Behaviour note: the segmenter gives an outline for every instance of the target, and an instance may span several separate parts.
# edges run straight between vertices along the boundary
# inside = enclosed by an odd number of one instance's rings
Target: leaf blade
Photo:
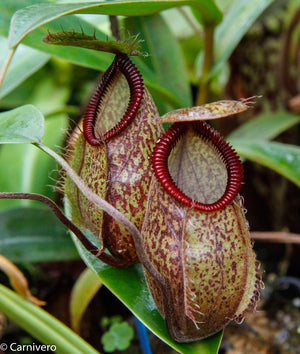
[[[289,112],[285,111],[280,112],[276,112],[264,113],[256,117],[245,123],[236,129],[228,137],[229,141],[234,141],[234,139],[259,140],[269,140],[275,138],[276,136],[300,122],[300,116]]]
[[[96,350],[62,323],[42,309],[25,300],[11,290],[0,284],[0,310],[13,321],[43,343],[56,346],[55,352],[67,354],[68,353],[87,353],[94,354],[98,353]]]
[[[0,144],[7,143],[37,143],[41,142],[44,131],[44,119],[42,113],[36,108],[32,105],[25,105],[6,112],[0,113]]]
[[[234,140],[233,146],[241,156],[272,169],[285,177],[300,187],[300,147],[292,145],[275,142],[263,142],[244,140]]]
[[[71,327],[76,333],[80,333],[80,326],[82,317],[84,313],[90,302],[93,298],[102,285],[102,283],[98,276],[87,267],[81,274],[74,285],[72,289],[70,303],[69,307],[70,311]]]
[[[42,153],[30,144],[5,144],[0,151],[0,165],[5,166],[5,173],[0,174],[0,191],[11,192],[29,192],[42,194],[52,199],[55,195],[55,191],[53,187],[59,177],[58,172],[56,172],[56,162],[48,156]],[[57,150],[57,146],[61,146],[65,137],[64,131],[67,127],[68,123],[66,116],[59,115],[45,121],[45,133],[42,139],[52,148]],[[22,205],[32,205],[32,202],[23,200],[0,200],[0,210],[11,206]],[[45,96],[49,99],[49,94]],[[56,100],[53,98],[52,103]]]
[[[11,63],[8,69],[0,89],[0,99],[8,94],[19,85],[27,78],[37,71],[46,64],[50,57],[49,55],[21,44],[17,49],[14,55]],[[8,53],[7,41],[6,38],[0,36],[0,50],[1,54],[0,61],[0,67],[2,67],[5,58]]]
[[[165,87],[181,101],[181,106],[187,107],[192,105],[192,100],[187,71],[181,49],[177,40],[160,14],[141,17],[130,17],[125,20],[126,29],[132,33],[142,33],[144,41],[141,43],[142,51],[151,54],[142,60],[154,71],[156,83],[160,83]]]
[[[67,228],[59,222],[50,210],[44,208],[30,207],[23,207],[6,210],[0,212],[0,245],[1,253],[13,262],[17,263],[22,262],[35,262],[54,261],[71,260],[78,259],[78,254],[70,238],[67,234]]]
[[[231,5],[229,9],[225,14],[223,20],[216,30],[215,37],[215,63],[210,75],[214,75],[227,60],[244,35],[255,21],[262,13],[274,0],[255,0],[251,1],[245,0],[235,0]]]
[[[39,306],[45,305],[45,302],[40,300],[32,295],[31,291],[30,291],[28,282],[26,278],[19,268],[8,259],[2,255],[0,253],[0,269],[6,274],[9,279],[11,285],[17,293],[21,295],[24,298]]]
[[[191,5],[195,6],[198,10],[199,20],[205,22],[214,23],[218,23],[222,15],[216,6],[213,1],[205,0],[200,1],[186,0],[162,0],[158,1],[144,0],[115,0],[114,2],[110,1],[89,2],[83,1],[72,4],[50,4],[32,5],[18,11],[13,17],[9,37],[9,43],[10,47],[14,47],[23,40],[26,35],[43,24],[68,14],[81,13],[107,14],[112,15],[135,16],[140,16],[153,14],[166,9],[177,6]],[[199,13],[200,10],[204,10],[200,17]]]

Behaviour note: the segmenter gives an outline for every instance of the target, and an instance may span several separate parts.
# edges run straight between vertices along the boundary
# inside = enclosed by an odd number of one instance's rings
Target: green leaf
[[[215,64],[211,73],[212,75],[227,61],[231,54],[247,31],[248,31],[251,26],[262,13],[274,0],[234,0],[232,3],[227,13],[225,13],[223,20],[216,30],[215,37]]]
[[[180,100],[182,106],[191,106],[192,102],[191,92],[186,67],[179,43],[160,14],[141,17],[131,17],[126,19],[125,22],[126,30],[135,34],[141,33],[141,37],[145,40],[141,44],[141,51],[144,52],[149,53],[149,56],[139,61],[142,61],[148,65],[155,74],[155,80],[157,84],[161,84],[176,97]],[[160,94],[158,98],[154,96],[160,107],[164,103],[160,98]],[[162,109],[159,110],[162,114]]]
[[[37,29],[25,39],[23,43],[31,47],[60,58],[70,62],[70,63],[83,66],[94,69],[104,71],[111,63],[113,55],[109,53],[99,52],[83,48],[68,47],[66,51],[66,47],[47,44],[42,42],[42,38],[49,32],[53,33],[61,31],[61,26],[64,30],[68,29],[76,31],[82,31],[85,33],[93,34],[95,31],[96,39],[105,40],[108,38],[105,34],[81,19],[79,23],[77,16],[66,16]]]
[[[31,208],[17,208],[6,210],[0,212],[0,246],[1,254],[16,263],[29,262],[60,261],[78,259],[78,254],[74,245],[67,232],[67,228],[58,220],[50,210],[43,207],[33,207]]]
[[[196,46],[201,45],[201,40],[199,40],[199,34],[201,33],[202,27],[198,22],[193,15],[191,8],[183,7],[185,8],[175,8],[164,11],[161,14],[171,30],[175,36],[177,38],[181,41],[189,38],[193,36],[197,33],[198,34],[197,38],[197,42]]]
[[[36,143],[41,142],[42,137],[44,132],[44,120],[43,116],[39,110],[32,105],[25,105],[23,106],[6,112],[0,113],[0,144],[7,143]]]
[[[0,152],[0,165],[6,167],[0,174],[0,191],[11,192],[29,192],[41,194],[53,199],[55,194],[54,186],[59,178],[59,174],[56,170],[57,166],[55,161],[47,155],[43,154],[33,146],[29,144],[25,145],[17,144],[8,144],[2,146]],[[50,147],[57,150],[57,146],[61,146],[65,137],[65,131],[68,121],[65,116],[59,115],[45,121],[45,134],[42,140]],[[4,207],[20,205],[32,205],[32,202],[27,200],[14,201],[10,200],[0,200],[0,209]],[[52,95],[46,95],[47,99]],[[52,102],[54,102],[54,97],[52,96]]]
[[[40,341],[45,344],[52,345],[56,347],[53,352],[65,354],[94,354],[98,353],[95,349],[72,331],[66,326],[44,310],[24,299],[14,292],[2,285],[0,285],[0,311],[8,317],[14,322]]]
[[[241,140],[235,139],[233,142],[233,146],[241,156],[274,170],[293,182],[300,187],[300,147],[292,145],[275,142],[259,142],[251,140]]]
[[[42,39],[48,32],[52,33],[67,29],[87,33],[92,35],[95,34],[98,39],[105,40],[107,39],[107,35],[94,26],[87,22],[84,18],[80,18],[80,23],[77,16],[65,16],[42,27],[38,28],[27,37],[23,43],[32,48],[37,49],[45,53],[57,56],[73,63],[100,70],[105,70],[110,63],[112,56],[107,53],[99,53],[89,50],[78,48],[68,48],[53,46],[43,43]],[[28,1],[24,0],[12,0],[8,2],[4,1],[0,2],[0,32],[3,36],[7,36],[11,18],[17,10],[28,5]],[[34,1],[30,0],[31,3],[35,2],[39,3],[39,0]],[[46,5],[46,1],[41,5]]]
[[[46,119],[45,135],[44,135],[43,139],[49,139],[51,135],[55,135],[60,131],[59,137],[56,140],[55,144],[59,144],[62,139],[60,130],[61,131],[68,127],[68,118],[66,114],[58,114],[54,112],[64,111],[66,105],[70,97],[70,88],[65,85],[59,85],[60,81],[60,77],[56,77],[57,72],[51,72],[46,71],[39,77],[34,79],[38,80],[38,84],[31,83],[33,87],[30,98],[28,99],[28,103],[32,104],[38,108],[42,112],[44,116],[51,115],[51,119]],[[65,123],[58,123],[61,119]],[[56,130],[52,128],[56,126]],[[62,72],[58,72],[59,75]]]
[[[102,336],[101,341],[104,346],[104,350],[107,352],[112,352],[115,350],[119,350],[121,351],[126,349],[129,347],[130,343],[134,336],[134,331],[130,325],[126,322],[124,321],[120,323],[116,323],[112,324],[108,331]]]
[[[10,19],[13,13],[18,10],[26,6],[27,6],[42,2],[39,0],[12,0],[8,1],[1,1],[0,6],[0,35],[7,37],[8,35],[10,23]]]
[[[242,125],[236,129],[228,136],[228,140],[234,143],[234,139],[257,140],[270,140],[274,138],[281,133],[290,128],[296,124],[300,123],[300,116],[286,111],[282,111],[280,112],[274,112],[264,113],[250,120]]]
[[[0,154],[0,162],[1,166],[6,166],[0,175],[0,191],[11,192],[32,192],[45,195],[52,199],[55,194],[54,185],[59,177],[56,167],[56,162],[48,156],[42,153],[30,144],[23,145],[19,144],[8,144],[1,147]],[[48,108],[51,110],[59,108],[68,97],[61,88],[55,89],[55,84],[48,86],[48,80],[44,81],[40,81],[36,90],[32,90],[30,99],[46,112]],[[52,148],[57,150],[57,146],[61,146],[62,142],[65,137],[65,130],[68,124],[68,118],[64,115],[59,115],[53,116],[45,121],[45,133],[42,139]],[[32,205],[32,202],[27,200],[11,201],[13,200],[0,200],[0,209],[6,208],[12,206],[27,205]]]
[[[86,309],[93,298],[102,285],[102,283],[98,276],[87,267],[81,274],[77,281],[72,289],[70,303],[70,313],[71,327],[76,333],[80,333],[80,328],[82,316],[83,316]]]
[[[217,353],[222,337],[222,331],[216,334],[203,340],[191,343],[177,343],[171,339],[167,331],[165,323],[158,311],[149,292],[141,264],[124,269],[120,269],[109,266],[103,263],[84,248],[76,238],[72,236],[84,261],[100,278],[104,285],[122,301],[134,314],[142,322],[158,337],[180,353],[187,354],[201,353],[206,354],[212,354]]]
[[[0,89],[0,99],[9,93],[19,85],[27,78],[37,71],[46,64],[50,57],[50,56],[37,50],[31,48],[22,44],[17,47],[17,49],[10,64],[2,85]],[[7,45],[7,38],[0,37],[0,50],[1,54],[0,59],[0,67],[2,67],[5,59],[9,52]]]
[[[116,341],[114,334],[109,332],[107,332],[102,336],[101,341],[102,342],[104,349],[104,351],[109,353],[114,351],[116,350],[115,339]]]
[[[78,17],[70,15],[71,16],[60,17],[58,20],[48,23],[44,26],[36,29],[28,36],[24,40],[24,44],[30,47],[63,59],[71,63],[97,70],[104,71],[111,64],[113,57],[111,54],[102,52],[101,53],[83,48],[76,48],[68,47],[68,50],[62,46],[49,45],[42,42],[42,38],[49,32],[54,33],[60,31],[62,27],[65,30],[69,29],[91,34],[95,34],[96,38],[102,40],[106,39],[107,35],[91,25],[81,18],[79,25]],[[153,71],[149,69],[147,65],[139,58],[133,58],[133,61],[138,67],[143,76],[144,81],[151,93],[155,93],[161,97],[175,108],[182,107],[182,102],[164,87],[164,83],[157,83],[157,79]],[[4,24],[4,27],[9,24],[9,16],[4,16],[8,13],[12,15],[14,8],[17,9],[13,2],[8,4],[0,2],[0,30],[1,28],[1,20]]]
[[[67,14],[84,13],[104,14],[130,16],[143,16],[156,13],[172,7],[188,5],[194,6],[197,9],[198,19],[204,23],[217,24],[220,20],[222,15],[216,6],[213,1],[207,0],[131,0],[122,0],[90,2],[82,0],[75,3],[40,4],[29,6],[16,12],[12,19],[9,37],[9,43],[10,47],[14,47],[23,40],[26,35],[35,29],[42,25]]]

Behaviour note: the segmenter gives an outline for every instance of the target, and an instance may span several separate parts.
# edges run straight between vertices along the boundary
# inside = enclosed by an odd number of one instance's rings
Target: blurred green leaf
[[[33,101],[35,96],[39,89],[39,86],[46,77],[51,77],[53,80],[53,82],[58,78],[54,76],[55,74],[54,70],[50,69],[49,70],[49,66],[44,66],[43,68],[30,76],[7,95],[0,100],[0,109],[5,111],[16,108],[16,107],[28,104],[33,104],[37,109],[41,110]],[[56,81],[56,85],[55,90],[60,91],[59,83]],[[52,103],[48,101],[48,107]],[[29,91],[30,93],[30,98],[29,95]]]
[[[188,38],[180,40],[180,44],[182,48],[182,52],[184,53],[186,65],[188,70],[189,76],[189,82],[195,86],[199,83],[195,74],[195,57],[196,59],[198,55],[203,49],[203,45],[202,41],[199,40],[199,36],[196,34]]]
[[[252,140],[243,140],[236,139],[232,142],[234,147],[241,156],[274,170],[293,182],[300,187],[300,147],[292,145],[275,142],[260,142]]]
[[[0,144],[7,143],[34,143],[41,142],[42,137],[44,132],[44,120],[43,116],[39,110],[32,105],[26,105],[6,112],[0,113]]]
[[[195,7],[198,20],[203,23],[216,24],[220,21],[222,15],[212,0],[207,0],[132,0],[121,0],[107,1],[89,2],[82,0],[75,3],[57,3],[32,5],[20,10],[14,14],[11,24],[9,36],[9,43],[10,47],[14,47],[23,40],[26,35],[35,29],[44,24],[67,14],[84,13],[104,14],[130,16],[143,16],[156,13],[172,7],[188,5]]]
[[[0,152],[0,162],[1,166],[5,166],[5,173],[0,173],[0,190],[7,192],[32,192],[42,194],[50,198],[54,197],[55,192],[53,187],[59,178],[55,161],[47,155],[43,154],[37,149],[31,145],[9,144],[1,146]],[[46,113],[50,113],[63,107],[69,96],[69,92],[63,87],[56,87],[55,80],[46,77],[45,79],[40,79],[39,84],[32,89],[31,96],[29,100]],[[57,146],[62,146],[66,134],[65,131],[68,125],[68,118],[65,114],[54,115],[45,121],[45,132],[43,136],[43,141],[52,149],[57,150]],[[20,205],[32,205],[32,202],[28,200],[19,200],[18,202],[10,200],[0,200],[0,209]],[[29,123],[33,130],[36,129],[35,125],[35,121],[31,122],[31,112],[25,114],[22,119]],[[12,129],[12,134],[19,134]],[[15,124],[12,120],[10,124]]]
[[[48,1],[42,0],[11,0],[9,1],[1,1],[0,4],[0,35],[7,37],[8,35],[10,23],[10,19],[13,13],[18,10],[27,6],[33,5],[34,4],[43,2],[45,3]]]
[[[46,72],[39,80],[38,84],[33,87],[30,98],[28,98],[29,103],[34,105],[36,107],[42,112],[44,116],[51,115],[51,119],[46,119],[46,123],[44,139],[48,139],[49,136],[59,133],[57,139],[56,144],[59,144],[60,140],[62,140],[61,135],[61,131],[67,127],[67,121],[63,124],[59,124],[59,120],[67,120],[68,117],[66,115],[62,114],[55,115],[55,112],[59,111],[63,111],[69,99],[71,89],[65,86],[59,84],[59,78],[52,76],[52,72]],[[52,125],[57,126],[56,132],[53,130]],[[50,122],[56,120],[55,124]]]
[[[270,140],[274,138],[286,130],[299,123],[300,123],[300,116],[286,111],[279,112],[274,112],[264,113],[254,118],[243,124],[232,132],[228,137],[228,138],[233,144],[235,139],[256,140]]]
[[[113,315],[115,316],[107,317],[105,316],[101,317],[101,326],[102,328],[106,328],[110,325],[114,323],[118,323],[122,322],[122,316],[120,315]]]
[[[0,246],[1,254],[16,263],[25,262],[65,261],[79,258],[78,254],[70,237],[67,232],[67,228],[58,220],[50,210],[43,207],[35,207],[31,208],[18,208],[0,211]]]
[[[223,20],[216,29],[215,34],[215,63],[211,75],[213,75],[228,59],[242,38],[256,20],[263,12],[274,0],[236,0],[231,3],[230,9],[224,14]]]
[[[142,33],[142,39],[144,40],[141,44],[141,51],[149,54],[149,56],[140,60],[147,64],[151,70],[155,73],[156,80],[156,84],[160,83],[181,101],[181,106],[191,106],[192,102],[191,92],[186,68],[183,56],[178,41],[170,30],[160,13],[155,15],[140,17],[131,17],[126,19],[124,23],[127,31],[135,34]],[[165,101],[159,97],[155,97],[158,104],[159,108],[165,106]],[[161,114],[165,113],[168,109],[159,109]]]
[[[165,323],[158,311],[149,292],[141,264],[124,269],[120,269],[109,266],[103,263],[84,248],[78,240],[72,235],[73,238],[84,261],[100,278],[104,285],[124,303],[134,314],[142,322],[158,337],[180,353],[189,354],[199,353],[208,354],[213,354],[217,353],[222,337],[222,331],[210,337],[200,341],[189,343],[177,343],[171,339],[167,331]]]
[[[71,327],[76,333],[80,333],[80,328],[82,316],[83,316],[86,309],[93,298],[102,285],[102,283],[98,276],[87,267],[81,274],[74,285],[72,289],[70,301],[70,313]]]
[[[0,151],[0,162],[1,166],[5,166],[5,174],[4,171],[0,174],[0,192],[41,192],[40,187],[44,190],[48,188],[44,185],[40,184],[42,183],[48,182],[48,171],[39,170],[38,157],[44,157],[36,148],[29,144],[25,145],[20,144],[10,145],[2,145]],[[18,206],[28,206],[33,204],[30,200],[10,200],[0,199],[0,210]],[[34,175],[35,170],[39,172],[38,176]],[[36,186],[34,182],[35,180],[39,183]],[[36,177],[43,177],[40,180]],[[47,175],[42,176],[43,172]]]
[[[134,336],[134,332],[133,328],[126,322],[124,321],[120,323],[113,323],[110,327],[108,331],[101,337],[101,341],[103,345],[106,352],[112,352],[116,350],[120,350],[121,351],[126,349],[129,347],[130,343]]]
[[[0,162],[1,166],[5,166],[5,173],[0,173],[0,191],[13,192],[29,192],[42,194],[50,198],[54,198],[54,186],[59,178],[56,162],[51,158],[45,154],[41,153],[37,148],[31,145],[26,145],[17,144],[13,145],[5,145],[0,148]],[[61,146],[65,135],[65,131],[68,122],[66,117],[60,115],[47,120],[45,126],[46,126],[45,133],[43,140],[50,148],[57,150],[57,146]],[[6,207],[12,205],[16,205],[16,201],[8,200],[0,200],[0,208]],[[18,205],[32,205],[32,202],[28,200],[20,200]]]
[[[72,331],[65,325],[44,310],[26,300],[11,290],[0,284],[0,311],[10,318],[15,323],[25,330],[40,341],[51,346],[55,346],[55,349],[50,351],[63,354],[99,354],[93,347]]]
[[[21,44],[18,47],[9,66],[8,70],[5,76],[4,80],[0,89],[0,99],[9,93],[14,89],[27,78],[46,64],[50,57],[50,56],[37,50],[31,48]],[[5,38],[0,36],[0,67],[2,67],[5,59],[9,51],[7,44],[7,38]]]
[[[201,42],[198,34],[202,33],[202,26],[198,22],[193,15],[192,10],[188,7],[182,7],[178,8],[173,8],[162,12],[161,14],[176,38],[180,40],[189,38],[197,33],[198,37],[198,42]]]

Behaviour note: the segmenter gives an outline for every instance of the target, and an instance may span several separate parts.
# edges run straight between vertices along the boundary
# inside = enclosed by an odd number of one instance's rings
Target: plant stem
[[[120,36],[119,25],[117,17],[118,16],[112,15],[109,16],[111,27],[112,35],[118,40],[120,40]]]
[[[213,62],[213,55],[214,33],[214,27],[210,26],[206,26],[204,29],[204,59],[202,68],[202,72],[200,80],[198,87],[198,94],[196,100],[196,105],[198,106],[206,103],[209,89],[209,75]]]
[[[252,238],[256,241],[270,242],[291,244],[292,243],[296,244],[300,244],[300,234],[291,233],[287,232],[251,232],[251,238]]]

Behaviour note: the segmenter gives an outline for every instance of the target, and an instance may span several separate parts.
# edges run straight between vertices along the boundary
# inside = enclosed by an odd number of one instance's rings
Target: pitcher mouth
[[[90,145],[99,145],[101,141],[106,141],[121,132],[130,122],[137,112],[140,106],[143,97],[144,87],[143,81],[141,75],[134,64],[130,60],[128,56],[124,54],[117,54],[112,64],[103,75],[99,84],[87,107],[83,120],[83,133]],[[102,135],[101,137],[97,137],[95,133],[95,125],[101,104],[108,88],[116,76],[120,72],[126,77],[130,92],[130,96],[127,108],[123,116],[117,124]]]
[[[174,123],[167,131],[157,143],[154,149],[153,158],[153,164],[155,175],[164,188],[176,199],[187,206],[195,208],[202,211],[209,212],[215,211],[221,209],[232,201],[238,193],[241,187],[243,176],[243,168],[240,160],[237,154],[225,140],[212,128],[206,123],[202,121],[193,122]],[[224,193],[215,201],[207,204],[196,200],[190,197],[181,189],[176,185],[169,170],[168,161],[170,155],[177,143],[186,132],[188,128],[192,128],[196,135],[212,144],[220,158],[221,162],[225,165],[227,172],[227,182]]]

